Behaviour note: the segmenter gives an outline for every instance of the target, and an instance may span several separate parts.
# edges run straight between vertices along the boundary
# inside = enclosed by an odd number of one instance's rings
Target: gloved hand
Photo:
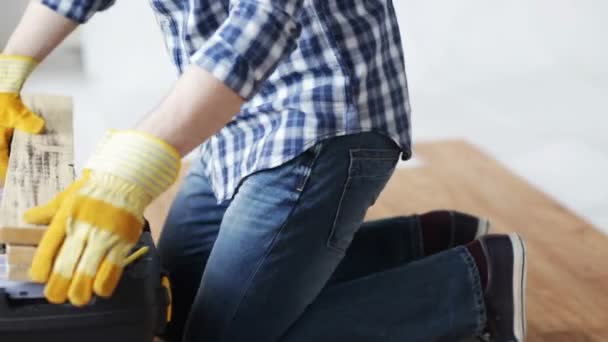
[[[85,169],[81,178],[72,183],[68,188],[58,194],[50,201],[44,205],[28,209],[24,214],[24,220],[29,223],[40,225],[49,225],[56,216],[63,203],[67,203],[66,200],[75,194],[75,193],[83,184],[87,182],[90,176],[90,170]]]
[[[40,133],[44,127],[44,120],[26,108],[21,99],[20,95],[20,91],[26,79],[36,66],[38,64],[33,59],[23,56],[13,56],[0,54],[0,184],[4,183],[8,161],[9,143],[13,132],[12,128],[16,128],[32,134]]]
[[[46,283],[45,296],[51,303],[63,303],[68,299],[73,305],[84,306],[91,300],[93,293],[103,297],[111,296],[120,280],[129,252],[138,240],[143,228],[143,212],[146,206],[163,192],[176,180],[181,163],[179,153],[164,141],[140,132],[130,131],[118,131],[110,135],[89,161],[83,176],[46,206],[30,209],[25,215],[26,222],[43,223],[53,216],[50,225],[36,251],[30,270],[31,281]]]

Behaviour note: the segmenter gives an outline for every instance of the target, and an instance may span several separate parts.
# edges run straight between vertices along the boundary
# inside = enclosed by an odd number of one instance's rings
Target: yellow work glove
[[[9,155],[10,141],[12,136],[13,130],[12,128],[2,127],[0,125],[0,186],[2,186],[6,177],[9,159]]]
[[[51,303],[63,303],[68,299],[73,305],[82,306],[90,302],[93,293],[103,297],[111,296],[121,278],[124,266],[129,262],[128,255],[140,236],[144,224],[143,213],[146,206],[168,188],[176,180],[181,163],[179,153],[164,141],[140,132],[130,131],[116,131],[97,150],[85,168],[89,171],[65,191],[54,200],[56,204],[32,209],[25,214],[26,221],[39,223],[50,214],[54,216],[37,249],[30,270],[31,281],[46,283],[45,296]]]
[[[44,127],[44,120],[26,108],[21,99],[20,95],[20,91],[26,79],[36,66],[38,64],[32,58],[23,56],[13,56],[0,54],[0,185],[4,184],[8,162],[10,142],[14,127],[29,133],[40,133]]]
[[[44,225],[50,224],[55,217],[62,204],[80,188],[84,183],[88,181],[90,173],[90,170],[85,169],[81,178],[72,183],[67,189],[57,195],[50,201],[44,205],[28,209],[24,214],[24,220],[29,223],[33,224]]]
[[[38,63],[30,57],[20,56],[4,55],[0,54],[0,126],[19,129],[32,134],[40,133],[44,127],[44,123],[43,119],[28,109],[23,103],[21,99],[20,92],[25,81]]]

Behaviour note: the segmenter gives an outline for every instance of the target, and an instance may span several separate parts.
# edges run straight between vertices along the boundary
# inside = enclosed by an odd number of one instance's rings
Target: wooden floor
[[[529,262],[528,287],[528,342],[608,342],[608,239],[592,226],[522,180],[472,146],[462,141],[446,141],[417,145],[416,156],[423,164],[419,167],[398,170],[377,202],[368,215],[369,219],[423,212],[439,208],[450,208],[472,213],[489,218],[492,222],[494,232],[519,232],[527,242]],[[175,190],[171,190],[149,208],[148,216],[157,235]]]

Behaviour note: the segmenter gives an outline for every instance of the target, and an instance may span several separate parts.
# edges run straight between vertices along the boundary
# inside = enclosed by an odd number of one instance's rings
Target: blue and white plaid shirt
[[[277,166],[293,158],[323,139],[366,131],[374,131],[387,135],[402,147],[404,160],[410,157],[410,111],[402,47],[396,16],[391,0],[150,0],[160,25],[166,36],[167,47],[180,73],[188,63],[198,65],[212,74],[248,101],[230,123],[201,146],[202,159],[216,195],[219,201],[231,198],[242,179],[253,172]],[[48,7],[73,20],[84,23],[95,13],[111,6],[115,0],[40,0]]]

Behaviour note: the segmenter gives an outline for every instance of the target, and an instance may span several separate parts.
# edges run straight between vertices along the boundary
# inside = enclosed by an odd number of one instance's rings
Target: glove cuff
[[[138,131],[116,131],[106,136],[103,146],[99,147],[87,165],[93,174],[103,174],[116,176],[140,188],[152,199],[157,197],[171,186],[177,178],[181,164],[181,156],[173,147],[160,139]]]
[[[19,93],[25,81],[38,64],[37,61],[30,57],[14,55],[6,55],[0,54],[0,93]]]

